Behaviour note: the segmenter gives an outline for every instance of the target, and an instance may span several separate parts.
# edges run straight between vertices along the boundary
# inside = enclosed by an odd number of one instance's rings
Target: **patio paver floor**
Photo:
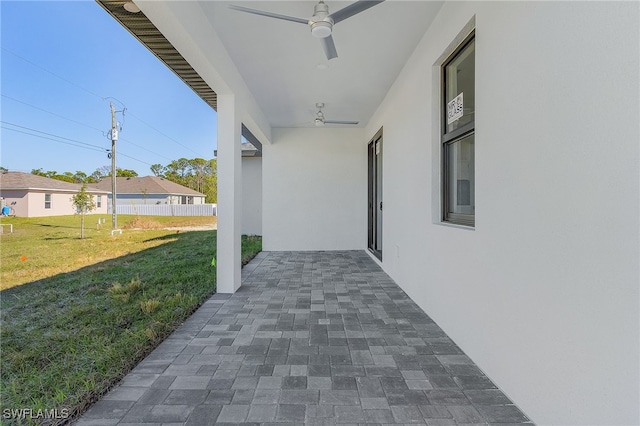
[[[77,425],[200,425],[219,424],[272,425],[384,425],[425,424],[429,425],[512,424],[531,423],[528,419],[455,344],[392,280],[364,251],[332,251],[328,252],[263,252],[242,269],[243,285],[234,295],[215,294],[167,339],[125,377],[121,383],[93,406],[78,420]]]

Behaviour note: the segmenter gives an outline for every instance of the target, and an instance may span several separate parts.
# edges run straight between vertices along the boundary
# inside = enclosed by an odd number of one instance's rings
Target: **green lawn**
[[[110,236],[110,218],[102,229],[96,229],[97,217],[88,216],[87,222],[95,225],[85,228],[85,238],[80,240],[79,217],[23,219],[3,219],[2,223],[14,223],[14,233],[1,235],[2,282],[1,303],[1,375],[0,409],[66,410],[72,415],[81,412],[120,379],[215,291],[215,269],[211,265],[216,246],[216,231],[173,231],[159,229],[125,230],[122,236]],[[261,251],[261,237],[242,237],[244,263]],[[199,218],[152,218],[169,221],[154,226],[193,226]],[[130,217],[119,217],[119,224],[135,223],[137,229],[144,221],[149,227],[149,220]]]

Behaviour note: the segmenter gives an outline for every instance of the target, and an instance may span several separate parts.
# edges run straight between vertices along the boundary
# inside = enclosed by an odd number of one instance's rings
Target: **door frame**
[[[383,133],[383,129],[381,128],[368,143],[368,242],[368,250],[382,262],[382,211],[383,207],[382,184],[382,169]]]

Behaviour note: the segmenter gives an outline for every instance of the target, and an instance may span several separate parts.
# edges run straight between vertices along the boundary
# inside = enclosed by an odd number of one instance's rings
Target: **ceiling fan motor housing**
[[[332,18],[329,16],[328,7],[322,0],[314,7],[314,13],[310,20],[310,24],[312,35],[317,38],[324,38],[330,36],[332,32],[332,28],[334,23]]]

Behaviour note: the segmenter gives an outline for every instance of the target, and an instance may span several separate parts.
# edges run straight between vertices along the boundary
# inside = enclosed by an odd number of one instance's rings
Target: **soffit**
[[[127,1],[96,0],[100,5],[115,19],[145,46],[161,61],[168,67],[181,79],[200,97],[215,110],[217,109],[217,95],[192,67],[155,26],[142,12],[132,13],[125,10],[124,5]]]

